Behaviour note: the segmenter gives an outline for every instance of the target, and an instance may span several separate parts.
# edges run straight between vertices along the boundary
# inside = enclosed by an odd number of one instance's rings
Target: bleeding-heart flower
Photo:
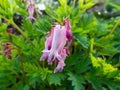
[[[48,62],[48,64],[52,65],[53,61],[57,62],[58,65],[57,66],[54,71],[54,73],[59,72],[61,72],[63,69],[65,65],[65,62],[64,64],[66,57],[67,56],[68,56],[71,43],[72,45],[73,37],[72,35],[70,23],[68,19],[66,19],[64,20],[65,24],[64,26],[59,25],[61,24],[56,24],[55,27],[52,28],[50,34],[49,32],[50,36],[46,39],[45,45],[45,49],[42,51],[43,53],[40,59],[41,60],[47,60]]]
[[[28,14],[29,12],[29,17],[28,17],[31,21],[31,22],[36,19],[33,17],[34,13],[34,11],[35,7],[32,0],[29,0],[29,3],[27,8]]]
[[[8,22],[4,19],[2,19],[2,23],[5,24]]]
[[[25,3],[25,0],[22,0],[22,3]]]
[[[7,43],[2,43],[2,44],[4,47],[2,51],[2,52],[8,59],[12,59],[12,48],[9,48],[9,46],[13,45],[9,42],[5,42]]]

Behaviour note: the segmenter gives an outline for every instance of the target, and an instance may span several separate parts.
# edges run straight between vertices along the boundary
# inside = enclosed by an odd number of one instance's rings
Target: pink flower
[[[40,59],[41,60],[46,60],[47,58],[48,64],[52,65],[53,61],[57,62],[58,64],[55,70],[54,69],[54,73],[59,72],[61,72],[63,69],[65,65],[64,61],[65,61],[67,55],[68,57],[70,45],[72,44],[73,38],[72,34],[71,29],[70,23],[68,19],[65,19],[64,22],[65,22],[65,26],[60,26],[62,25],[58,24],[54,27],[52,28],[50,34],[49,32],[50,36],[46,39],[45,45],[45,49],[42,51],[43,53]]]
[[[69,54],[69,50],[71,43],[72,45],[73,40],[73,36],[71,31],[71,27],[70,23],[68,19],[66,19],[63,21],[67,24],[65,26],[67,30],[66,36],[68,40],[67,51]]]
[[[5,42],[7,43],[2,43],[2,44],[4,47],[2,51],[5,56],[9,59],[12,59],[12,49],[8,47],[12,45],[10,42]]]
[[[66,55],[66,50],[64,48],[60,54],[61,56],[62,57],[60,61],[58,61],[58,64],[54,71],[54,73],[58,72],[62,72],[63,68],[65,65],[64,61],[65,61],[67,54]]]
[[[31,22],[36,19],[33,17],[34,13],[34,8],[35,8],[32,0],[29,0],[29,4],[27,8],[28,14],[29,12],[29,17],[28,17],[31,21]]]
[[[8,33],[11,34],[13,33],[14,28],[12,27],[8,27],[7,30]]]
[[[24,1],[26,0],[22,0],[22,3],[26,2]]]
[[[2,23],[5,24],[8,22],[4,19],[2,19]]]
[[[41,52],[43,52],[43,54],[40,59],[41,60],[49,59],[48,58],[49,50],[51,49],[53,36],[54,28],[52,28],[50,34],[52,35],[50,36],[46,39],[45,45],[45,49]]]

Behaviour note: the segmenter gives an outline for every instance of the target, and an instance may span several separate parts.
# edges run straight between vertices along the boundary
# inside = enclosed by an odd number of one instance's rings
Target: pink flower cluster
[[[34,13],[34,11],[35,7],[32,0],[29,0],[29,3],[27,8],[28,14],[29,12],[29,17],[28,17],[31,21],[31,22],[36,19],[33,17]]]
[[[2,43],[2,44],[4,47],[2,51],[5,56],[9,59],[12,59],[12,49],[8,47],[12,45],[10,42],[5,42],[7,43]]]
[[[72,44],[73,38],[73,36],[72,35],[70,23],[68,19],[66,19],[64,20],[65,24],[66,25],[62,26],[59,24],[55,25],[55,27],[52,27],[52,28],[49,34],[51,36],[47,37],[45,44],[45,49],[42,51],[43,53],[40,59],[41,61],[43,60],[47,60],[49,65],[53,65],[52,64],[54,60],[57,64],[57,67],[55,68],[54,73],[59,72],[61,72],[63,69],[65,65],[65,63],[64,63],[67,55],[68,56],[70,53],[69,49],[71,44]]]

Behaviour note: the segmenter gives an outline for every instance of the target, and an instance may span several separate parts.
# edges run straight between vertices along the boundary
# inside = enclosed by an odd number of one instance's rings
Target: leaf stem
[[[24,37],[28,40],[28,38],[20,28],[15,24],[13,20],[10,20],[10,22],[13,26],[14,27],[20,32],[23,36]]]
[[[9,23],[13,25],[13,27],[15,27],[23,36],[24,37],[29,41],[29,39],[20,28],[16,25],[12,19],[10,19],[10,20],[1,15],[0,16],[0,17],[4,19],[9,22]]]
[[[114,26],[110,33],[105,37],[105,39],[109,39],[112,34],[116,29],[118,26],[120,22],[120,18]]]
[[[74,8],[75,8],[76,0],[74,0],[73,7]]]
[[[18,29],[18,33],[19,31],[23,37],[27,40],[34,46],[30,39],[28,37],[24,32],[24,31],[21,30],[15,23],[12,19],[8,19],[1,15],[0,14],[0,18],[2,18],[9,22],[9,23],[13,25],[14,29],[15,27],[17,31]]]
[[[93,48],[94,42],[94,38],[91,38],[90,43],[90,56],[93,52]]]
[[[2,18],[6,20],[6,21],[10,21],[8,19],[1,15],[0,14],[0,18]]]
[[[17,50],[19,58],[20,58],[21,70],[22,68],[23,76],[25,81],[29,87],[30,88],[32,88],[28,80],[27,80],[25,71],[24,66],[23,60],[19,49],[17,47],[13,46],[13,48],[15,48]]]

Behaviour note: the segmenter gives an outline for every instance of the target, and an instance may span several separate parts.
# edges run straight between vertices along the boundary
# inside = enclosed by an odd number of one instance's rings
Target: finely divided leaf
[[[82,76],[81,75],[77,76],[72,73],[68,73],[69,77],[69,78],[67,79],[72,81],[72,85],[74,86],[74,90],[85,90],[83,85],[85,81],[84,80]]]
[[[51,74],[49,75],[50,85],[52,84],[59,85],[61,84],[61,80],[64,80],[66,77],[66,75],[62,73],[58,73],[54,74]]]

